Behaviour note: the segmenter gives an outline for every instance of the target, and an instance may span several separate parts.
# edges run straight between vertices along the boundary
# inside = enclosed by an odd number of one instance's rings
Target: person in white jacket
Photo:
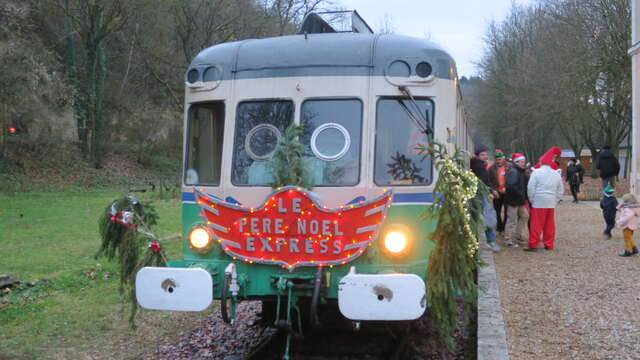
[[[537,251],[541,236],[545,249],[550,250],[554,249],[555,231],[555,208],[561,196],[564,192],[564,188],[561,176],[555,169],[557,167],[555,160],[560,156],[561,152],[559,148],[554,146],[549,150],[540,158],[540,162],[536,166],[536,170],[532,173],[527,187],[528,197],[531,203],[530,226],[529,247],[524,251]]]

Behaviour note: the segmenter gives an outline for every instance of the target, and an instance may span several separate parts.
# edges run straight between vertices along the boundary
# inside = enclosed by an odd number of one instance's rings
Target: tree
[[[379,19],[378,23],[377,32],[377,33],[385,35],[386,34],[395,34],[397,29],[397,27],[395,24],[391,15],[387,13],[385,13],[383,17]]]
[[[89,157],[94,167],[98,168],[102,167],[103,143],[106,135],[103,110],[104,88],[107,73],[106,64],[105,43],[110,35],[117,31],[126,23],[127,19],[122,0],[76,0],[65,9],[75,31],[79,37],[83,53],[84,67],[78,71],[78,79],[73,84],[77,95],[75,100],[79,103],[78,111],[75,115],[78,123],[78,134],[82,150],[89,150]]]
[[[529,157],[536,156],[553,143],[559,142],[579,153],[583,146],[590,148],[595,158],[601,146],[610,145],[615,152],[630,130],[631,119],[630,84],[630,59],[626,52],[629,41],[629,2],[621,0],[545,0],[529,6],[513,6],[507,18],[501,23],[491,23],[485,36],[486,51],[480,65],[485,86],[480,96],[479,122],[483,128],[490,129],[497,144],[509,150],[516,146],[521,147]],[[515,131],[526,127],[527,137]]]
[[[277,35],[282,35],[295,33],[297,25],[301,23],[305,16],[314,11],[331,10],[334,5],[334,1],[330,0],[262,0],[262,6],[274,17],[277,22]]]
[[[231,30],[231,24],[235,22],[241,15],[240,13],[233,13],[230,9],[230,0],[176,0],[172,7],[172,11],[175,21],[175,30],[186,64],[190,63],[194,56],[202,50],[214,44],[228,41],[234,35]]]
[[[491,23],[485,36],[486,49],[484,57],[479,65],[481,72],[482,81],[480,86],[477,110],[478,123],[492,138],[496,146],[506,151],[515,152],[523,152],[527,157],[532,159],[542,154],[555,140],[551,135],[555,124],[547,112],[547,108],[539,106],[539,100],[543,93],[539,88],[539,76],[532,68],[537,70],[534,44],[538,41],[539,29],[544,28],[544,19],[538,9],[519,6],[514,4],[509,15],[502,24]],[[527,136],[523,136],[526,130]]]

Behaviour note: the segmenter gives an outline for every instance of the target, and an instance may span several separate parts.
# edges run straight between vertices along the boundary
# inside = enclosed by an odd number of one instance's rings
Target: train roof
[[[252,39],[215,45],[200,52],[194,59],[185,75],[185,80],[189,82],[276,77],[311,76],[415,76],[417,64],[427,62],[436,78],[451,79],[455,76],[455,63],[452,57],[443,49],[429,40],[399,35],[388,35],[346,32],[338,33],[301,34],[261,39]]]

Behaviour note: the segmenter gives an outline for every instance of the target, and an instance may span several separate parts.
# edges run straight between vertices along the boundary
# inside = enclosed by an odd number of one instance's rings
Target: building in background
[[[617,156],[620,164],[620,170],[618,176],[621,179],[627,179],[630,170],[629,167],[629,150],[625,140],[624,144],[619,145],[619,152]],[[589,176],[592,170],[595,166],[591,152],[589,149],[582,149],[579,159],[582,166],[585,171],[585,176]],[[564,174],[569,160],[577,157],[572,149],[563,149],[559,160]]]
[[[582,149],[579,159],[580,163],[585,171],[585,174],[589,174],[594,165],[591,153],[591,151],[587,149]],[[575,154],[573,150],[569,149],[563,149],[559,160],[564,174],[569,160],[575,158],[579,158]]]

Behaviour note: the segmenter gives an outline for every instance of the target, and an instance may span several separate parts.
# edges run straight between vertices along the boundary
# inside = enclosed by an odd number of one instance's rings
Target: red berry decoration
[[[150,242],[149,245],[150,250],[154,253],[158,253],[160,251],[161,247],[161,245],[157,242]]]

